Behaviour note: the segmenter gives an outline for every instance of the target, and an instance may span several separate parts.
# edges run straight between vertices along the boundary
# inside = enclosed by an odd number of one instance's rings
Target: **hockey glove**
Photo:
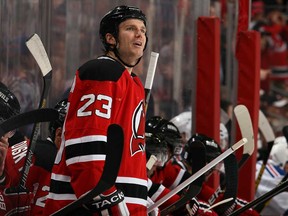
[[[33,197],[33,194],[26,191],[19,192],[13,191],[8,188],[0,192],[0,215],[17,215],[17,213],[24,216],[26,215],[30,215],[30,204]]]
[[[106,195],[102,194],[101,194],[93,199],[94,200],[84,205],[84,207],[94,213],[97,213],[102,216],[116,215],[123,216],[127,216],[129,215],[129,211],[127,207],[124,199],[124,195],[122,191],[118,189],[111,193]]]
[[[186,205],[177,210],[173,212],[172,211],[172,215],[176,215],[191,216],[197,215],[198,210],[199,208],[199,204],[197,200],[198,199],[192,198],[189,202],[185,204]]]

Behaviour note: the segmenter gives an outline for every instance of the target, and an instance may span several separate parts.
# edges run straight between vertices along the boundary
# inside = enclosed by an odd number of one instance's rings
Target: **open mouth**
[[[139,47],[142,47],[142,42],[138,41],[137,41],[132,44]]]

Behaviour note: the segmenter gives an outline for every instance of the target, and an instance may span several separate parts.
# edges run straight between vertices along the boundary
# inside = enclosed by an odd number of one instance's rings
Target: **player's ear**
[[[108,33],[105,35],[106,41],[107,43],[112,45],[116,45],[116,39],[115,38],[112,34]]]
[[[61,145],[61,141],[62,129],[61,127],[58,127],[55,132],[55,137],[54,142],[58,149],[59,149],[60,145]]]
[[[56,129],[55,136],[60,136],[60,138],[62,133],[62,129],[63,128],[59,127]]]

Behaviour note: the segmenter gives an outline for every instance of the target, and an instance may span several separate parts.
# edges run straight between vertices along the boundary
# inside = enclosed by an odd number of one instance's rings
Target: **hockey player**
[[[32,193],[26,193],[26,192],[18,194],[10,193],[6,190],[6,186],[11,184],[11,178],[9,174],[8,176],[7,169],[7,165],[9,165],[6,160],[7,154],[9,155],[8,151],[9,145],[9,139],[13,136],[15,131],[10,131],[0,138],[0,215],[4,215],[7,213],[11,214],[16,212],[16,210],[24,215],[24,212],[28,212],[30,208],[30,201],[32,197]],[[20,105],[16,97],[7,87],[7,86],[0,82],[0,123],[1,123],[10,118],[20,113]],[[17,203],[17,205],[14,204]]]
[[[183,142],[184,146],[191,137],[192,129],[192,112],[190,111],[185,111],[174,117],[170,120],[178,129],[181,134],[182,140],[182,144]]]
[[[59,115],[58,119],[49,123],[49,137],[45,140],[38,140],[34,151],[35,161],[30,169],[29,174],[27,181],[27,185],[31,185],[34,187],[29,189],[33,192],[33,201],[31,204],[31,215],[35,216],[39,216],[43,215],[43,211],[49,190],[50,185],[51,173],[54,162],[56,155],[61,143],[62,128],[67,111],[67,99],[62,99],[64,100],[59,101],[54,108],[58,111]]]
[[[270,158],[267,162],[255,195],[255,198],[257,198],[268,192],[277,186],[285,175],[284,166],[288,159],[288,149],[287,142],[284,136],[278,136],[275,140],[272,148],[270,154]],[[288,192],[284,191],[271,199],[266,205],[260,213],[263,215],[283,215],[288,209],[288,201],[287,203]],[[256,164],[256,177],[257,177],[263,161],[258,161]]]
[[[182,157],[184,146],[183,140],[179,131],[177,127],[171,122],[159,116],[154,116],[148,119],[147,119],[146,123],[145,132],[148,137],[152,135],[153,134],[158,134],[156,135],[160,137],[160,139],[164,138],[165,142],[164,146],[168,147],[167,152],[167,161],[170,160],[174,164],[179,165],[182,169],[187,169],[187,164],[185,164],[185,162],[182,158]],[[154,146],[157,148],[160,146]],[[153,148],[153,146],[150,147]],[[152,148],[151,151],[153,151]]]
[[[77,70],[69,96],[69,107],[64,125],[63,138],[60,149],[57,154],[52,172],[50,191],[46,202],[44,215],[49,215],[82,196],[96,186],[102,173],[105,160],[105,150],[107,135],[107,129],[109,125],[115,123],[121,126],[124,132],[124,146],[121,165],[115,185],[84,206],[87,210],[96,215],[147,215],[147,183],[146,160],[144,137],[145,118],[144,89],[140,79],[132,71],[134,66],[138,64],[143,54],[147,42],[146,17],[139,8],[127,6],[117,6],[103,17],[100,23],[100,37],[105,49],[105,55],[87,62]],[[85,209],[81,207],[78,212]]]
[[[185,145],[192,135],[192,112],[190,111],[185,111],[172,118],[170,121],[171,122],[177,127],[181,135],[182,139],[182,143]],[[228,130],[224,124],[222,123],[220,123],[220,146],[223,152],[224,151],[228,148],[228,141],[229,137]]]
[[[0,215],[8,215],[12,213],[24,215],[30,215],[37,216],[43,215],[43,211],[46,198],[49,190],[51,170],[53,165],[57,150],[59,148],[61,141],[61,137],[62,127],[66,113],[67,104],[67,100],[64,99],[57,104],[55,108],[59,113],[59,119],[50,123],[49,127],[50,135],[46,142],[38,140],[34,151],[33,160],[33,164],[30,169],[26,184],[27,191],[19,191],[17,188],[21,175],[21,171],[25,162],[29,141],[24,140],[10,147],[6,150],[7,154],[5,161],[3,180],[2,179],[1,196],[3,202],[0,209]],[[1,141],[0,145],[4,145]]]
[[[7,86],[0,82],[0,123],[1,123],[13,116],[20,113],[20,105],[17,98],[16,97],[7,87]],[[3,176],[5,161],[6,156],[9,145],[8,139],[12,137],[15,131],[11,131],[3,136],[2,138],[1,136],[0,155],[0,183],[2,179],[3,182],[5,177],[6,176]]]
[[[147,152],[153,154],[157,157],[157,161],[154,167],[153,171],[149,176],[151,180],[154,184],[161,184],[165,187],[171,190],[178,186],[181,183],[192,175],[180,166],[178,159],[173,158],[173,152],[177,154],[182,151],[182,145],[180,141],[181,136],[177,128],[174,124],[163,118],[159,116],[155,116],[150,118],[146,122],[146,129],[145,127],[146,135],[146,144]],[[207,210],[210,206],[206,203],[197,199],[193,198],[185,205],[176,212],[177,213],[173,212],[172,215],[187,215],[217,215],[216,213],[210,210]],[[191,211],[196,204],[198,207],[197,211]],[[161,211],[165,206],[165,205],[159,207]],[[181,146],[181,151],[179,151],[179,146]]]
[[[0,89],[1,93],[0,98],[1,103],[0,108],[0,123],[6,120],[15,115],[19,114],[21,109],[20,106],[19,102],[15,95],[10,91],[6,85],[1,82],[0,83]],[[17,130],[15,130],[7,134],[8,140],[9,140],[9,144],[10,146],[16,143],[18,139],[24,139],[24,136]]]
[[[206,150],[206,162],[208,163],[217,157],[222,153],[220,146],[216,141],[209,137],[205,135],[201,134],[194,134],[188,142],[187,146],[186,146],[188,149],[186,149],[188,162],[190,162],[189,158],[189,145],[191,141],[192,143],[195,139],[200,141],[205,144]],[[219,186],[216,190],[211,187],[205,182],[202,185],[202,189],[200,193],[198,194],[198,198],[207,202],[211,205],[213,205],[223,200],[225,188],[220,188]],[[223,215],[225,216],[230,214],[235,210],[242,207],[248,203],[244,200],[238,197],[236,197],[235,201],[231,204],[230,205],[225,207],[226,208],[221,208],[224,206],[219,206],[214,209],[219,215]],[[240,215],[244,215],[251,216],[255,216],[260,215],[255,211],[251,209],[250,209]],[[209,176],[212,172],[212,171],[216,169],[216,170],[220,171],[220,168],[221,164],[218,164],[215,168],[206,174],[206,178],[207,180]]]

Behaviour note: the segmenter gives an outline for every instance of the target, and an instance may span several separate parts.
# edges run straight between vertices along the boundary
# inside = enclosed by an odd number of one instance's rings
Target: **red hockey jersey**
[[[38,140],[34,151],[33,160],[33,164],[30,168],[26,184],[27,189],[34,195],[29,197],[33,200],[27,201],[27,197],[24,193],[18,195],[18,203],[10,201],[16,197],[12,195],[6,196],[5,202],[10,202],[14,204],[14,206],[10,204],[10,208],[16,208],[19,202],[24,203],[30,203],[29,211],[27,214],[35,216],[39,215],[43,215],[43,211],[45,204],[46,198],[48,194],[49,190],[51,172],[51,168],[56,154],[57,149],[55,145],[52,141],[40,141]],[[22,141],[8,148],[7,154],[5,162],[5,176],[6,174],[5,184],[0,189],[3,192],[4,188],[17,187],[19,183],[26,158],[29,144],[29,141]]]
[[[123,191],[125,196],[125,200],[131,215],[147,215],[147,183],[146,162],[144,138],[145,115],[144,102],[145,95],[143,86],[139,78],[132,73],[132,75],[118,62],[108,57],[101,57],[97,59],[89,61],[80,67],[76,73],[69,97],[68,102],[68,111],[65,120],[61,146],[58,152],[52,172],[50,190],[45,208],[45,214],[49,215],[75,200],[88,191],[96,186],[102,173],[105,160],[105,146],[107,143],[107,129],[109,125],[114,123],[118,124],[123,128],[124,134],[124,147],[122,156],[122,160],[115,186]]]

